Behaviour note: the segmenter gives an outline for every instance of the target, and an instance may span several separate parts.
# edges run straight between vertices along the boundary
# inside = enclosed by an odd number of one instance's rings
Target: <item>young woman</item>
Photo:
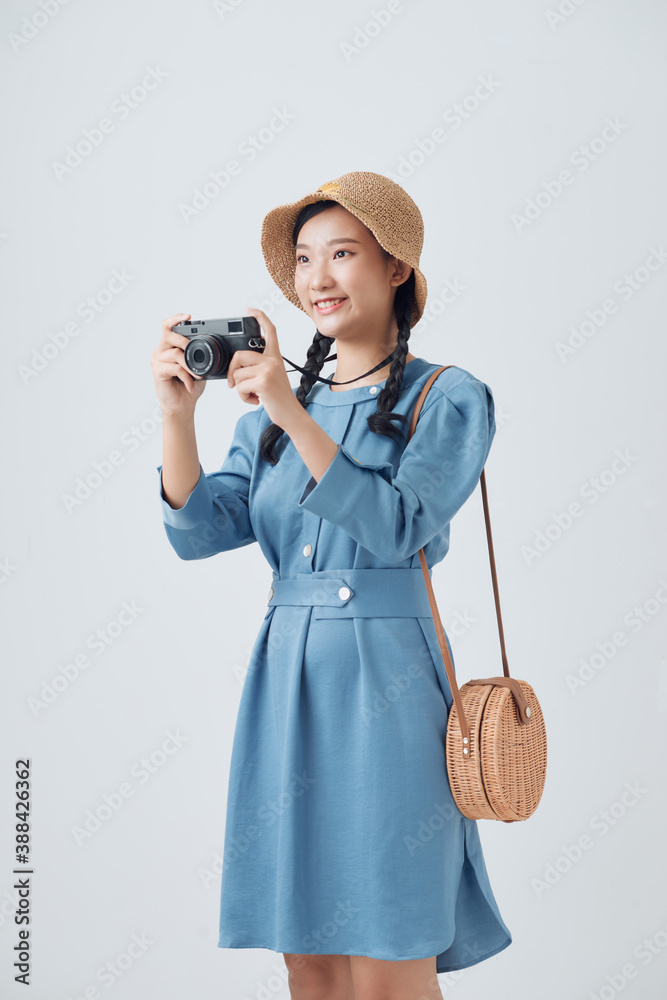
[[[267,214],[262,227],[262,248],[269,271],[288,299],[307,313],[317,327],[297,389],[289,383],[275,328],[264,312],[252,308],[266,342],[264,352],[237,351],[229,365],[228,382],[251,409],[237,420],[231,447],[219,471],[205,474],[199,462],[194,427],[194,407],[206,384],[184,366],[185,337],[172,330],[188,313],[167,318],[151,364],[164,421],[160,500],[167,537],[181,559],[201,559],[257,541],[272,570],[266,613],[252,652],[238,713],[230,768],[220,908],[219,947],[272,949],[284,953],[293,999],[405,1000],[441,996],[436,974],[471,966],[505,949],[513,941],[491,890],[477,827],[455,807],[448,782],[444,743],[451,696],[418,553],[422,546],[431,569],[449,550],[449,522],[476,487],[496,431],[491,389],[463,368],[450,367],[434,381],[408,443],[409,420],[416,400],[430,374],[440,366],[408,352],[410,333],[425,308],[426,282],[419,268],[424,226],[418,207],[400,186],[379,174],[355,171]],[[319,375],[335,341],[336,378]]]

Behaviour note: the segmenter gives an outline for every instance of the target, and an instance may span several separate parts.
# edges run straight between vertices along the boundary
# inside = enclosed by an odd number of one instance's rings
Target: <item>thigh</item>
[[[339,990],[347,986],[348,995],[352,997],[352,981],[350,965],[350,956],[346,955],[326,954],[317,955],[311,954],[283,953],[289,976],[288,984],[291,990],[297,988],[316,991],[325,987],[335,987]]]
[[[442,994],[438,982],[436,968],[436,956],[420,959],[396,961],[381,960],[362,956],[350,956],[351,972],[355,998],[366,1000],[437,1000],[441,1000]]]

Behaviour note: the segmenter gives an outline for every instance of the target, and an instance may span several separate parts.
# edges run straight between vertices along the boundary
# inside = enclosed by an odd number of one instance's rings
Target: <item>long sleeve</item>
[[[299,499],[299,506],[341,527],[361,545],[388,564],[396,564],[412,556],[443,530],[474,490],[486,461],[496,429],[493,396],[488,385],[469,375],[445,393],[439,384],[445,372],[432,384],[423,406],[413,435],[405,447],[395,477],[391,463],[372,464],[358,461],[343,444],[318,483],[312,476]]]
[[[205,474],[200,464],[200,476],[183,507],[174,509],[165,500],[162,488],[162,464],[156,467],[161,481],[159,496],[165,530],[170,543],[179,557],[185,560],[199,559],[256,542],[249,511],[249,497],[251,473],[258,432],[258,408],[242,415],[237,422],[229,451],[219,472]]]

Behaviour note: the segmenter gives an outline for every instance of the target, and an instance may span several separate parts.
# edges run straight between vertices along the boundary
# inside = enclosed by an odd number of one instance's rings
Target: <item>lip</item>
[[[323,309],[319,306],[319,301],[327,301],[327,299],[323,299],[315,302],[314,304],[317,312],[323,315],[331,313],[342,306],[347,301],[347,297],[342,297],[334,296],[331,298],[341,298],[341,301],[336,304],[336,305]]]

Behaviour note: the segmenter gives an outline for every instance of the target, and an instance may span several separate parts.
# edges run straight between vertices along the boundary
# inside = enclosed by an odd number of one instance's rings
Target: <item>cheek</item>
[[[300,276],[298,271],[296,270],[294,280],[294,286],[297,294],[299,298],[303,301],[304,298],[307,298],[306,289],[303,280]]]

